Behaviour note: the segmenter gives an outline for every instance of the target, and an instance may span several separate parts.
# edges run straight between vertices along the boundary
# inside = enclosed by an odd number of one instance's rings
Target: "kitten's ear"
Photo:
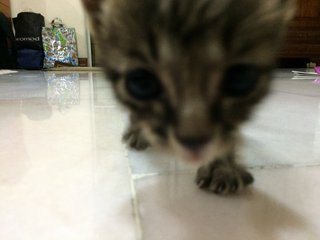
[[[287,22],[293,19],[295,15],[296,11],[297,4],[297,0],[280,0],[282,5],[285,12],[284,19],[285,22]]]
[[[87,15],[89,19],[91,24],[91,28],[93,31],[93,33],[98,29],[101,24],[101,19],[99,19],[100,14],[102,6],[101,8],[101,6],[103,2],[108,1],[106,0],[81,0],[83,4],[84,8],[88,14]]]
[[[82,0],[84,6],[89,13],[94,13],[99,11],[100,9],[100,5],[103,0]]]

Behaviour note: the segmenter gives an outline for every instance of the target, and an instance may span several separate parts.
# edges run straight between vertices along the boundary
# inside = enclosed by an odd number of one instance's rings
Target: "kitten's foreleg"
[[[140,127],[136,126],[133,124],[131,124],[131,125],[124,134],[123,137],[123,141],[130,147],[137,150],[143,150],[149,147],[150,145],[149,143],[144,136],[142,131]]]
[[[248,185],[253,183],[254,179],[252,175],[242,166],[235,163],[234,157],[226,157],[225,159],[221,159],[215,160],[208,164],[200,168],[197,173],[196,180],[197,185],[202,189],[208,190],[217,194],[230,194],[238,192]]]

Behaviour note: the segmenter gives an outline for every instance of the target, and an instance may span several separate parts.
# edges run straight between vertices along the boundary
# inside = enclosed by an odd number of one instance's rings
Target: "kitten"
[[[117,98],[129,109],[131,116],[131,125],[123,138],[133,148],[144,149],[150,145],[159,146],[172,150],[179,155],[192,162],[203,162],[203,166],[198,170],[196,181],[199,187],[219,194],[236,193],[253,182],[253,177],[244,167],[236,163],[236,154],[239,126],[248,119],[254,107],[268,92],[270,81],[270,74],[274,65],[277,51],[285,33],[286,26],[294,12],[294,0],[82,0],[90,18],[95,38],[103,58],[103,67],[114,88]]]

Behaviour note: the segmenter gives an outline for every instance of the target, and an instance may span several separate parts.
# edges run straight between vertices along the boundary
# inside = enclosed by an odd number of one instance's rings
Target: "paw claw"
[[[203,180],[199,180],[197,183],[200,188],[203,188],[206,182],[204,181],[206,180],[201,179]]]
[[[226,189],[226,184],[223,182],[221,182],[221,184],[220,182],[214,191],[215,193],[219,194],[223,193]]]
[[[249,173],[246,172],[242,177],[243,182],[245,186],[246,186],[253,183],[254,181],[254,180],[253,176]]]
[[[237,181],[235,179],[231,185],[230,190],[230,192],[235,193],[238,189],[239,186],[237,185],[239,185]]]

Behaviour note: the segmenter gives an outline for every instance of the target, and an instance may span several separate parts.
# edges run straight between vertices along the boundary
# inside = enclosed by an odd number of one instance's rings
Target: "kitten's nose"
[[[177,135],[177,140],[185,147],[191,150],[195,151],[200,149],[206,144],[209,142],[210,138],[209,136],[204,136],[188,137],[184,137]]]

